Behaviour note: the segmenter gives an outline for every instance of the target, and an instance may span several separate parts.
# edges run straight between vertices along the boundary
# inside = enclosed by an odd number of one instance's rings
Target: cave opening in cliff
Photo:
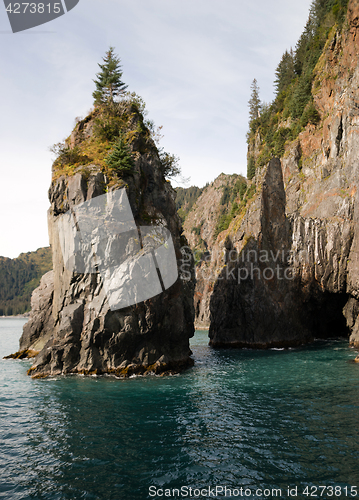
[[[321,339],[349,338],[350,332],[343,313],[343,309],[348,300],[348,295],[345,293],[337,293],[323,292],[320,296],[311,301],[309,308],[311,327],[315,338]]]

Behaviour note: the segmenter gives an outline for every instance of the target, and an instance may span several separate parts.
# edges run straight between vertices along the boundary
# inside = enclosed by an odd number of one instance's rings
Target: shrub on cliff
[[[241,201],[242,201],[244,197],[245,193],[247,189],[247,184],[244,180],[242,181],[237,181],[236,186],[238,186],[237,192],[238,192]]]
[[[95,118],[94,129],[94,135],[102,141],[106,141],[113,142],[118,138],[123,127],[123,122],[120,117],[113,111],[109,109],[102,109],[100,114]]]
[[[162,172],[164,178],[170,179],[175,177],[181,175],[181,169],[179,165],[179,157],[164,151],[161,147],[158,152],[159,152],[159,158],[161,162]]]
[[[83,155],[78,147],[70,148],[66,141],[65,141],[54,144],[54,145],[50,147],[50,151],[56,155],[55,165],[60,165],[60,166],[77,164],[82,163],[86,164],[89,159],[86,155]]]
[[[286,141],[291,139],[292,135],[291,134],[291,129],[289,128],[284,128],[280,127],[275,133],[273,138],[273,142],[274,156],[281,157],[284,153],[285,148],[284,148]]]

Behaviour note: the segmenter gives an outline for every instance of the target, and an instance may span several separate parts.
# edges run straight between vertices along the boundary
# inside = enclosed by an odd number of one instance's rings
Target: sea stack
[[[70,137],[56,148],[58,157],[53,166],[53,177],[49,192],[50,208],[48,214],[49,235],[53,254],[53,271],[46,275],[33,295],[33,306],[30,320],[25,326],[20,342],[20,351],[39,351],[28,374],[36,378],[69,374],[112,374],[118,376],[137,374],[178,372],[193,364],[188,340],[194,334],[194,318],[193,295],[194,291],[193,260],[182,232],[181,225],[175,206],[175,192],[166,177],[166,165],[155,144],[141,112],[141,101],[132,96],[105,108],[96,107],[85,119],[78,121]],[[81,206],[121,190],[129,204],[135,234],[123,248],[124,256],[128,254],[131,243],[141,238],[140,228],[158,228],[170,235],[177,277],[170,287],[154,288],[153,295],[140,302],[118,309],[111,307],[104,283],[104,276],[95,265],[90,269],[71,267],[66,261],[58,223],[65,214],[73,214]],[[102,248],[103,259],[111,259],[111,245]]]

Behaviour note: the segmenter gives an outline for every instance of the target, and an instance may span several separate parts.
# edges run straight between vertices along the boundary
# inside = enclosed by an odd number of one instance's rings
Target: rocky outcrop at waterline
[[[359,211],[358,189],[359,167],[359,104],[358,99],[359,77],[359,2],[351,1],[348,10],[348,23],[341,31],[333,29],[316,67],[312,93],[315,105],[322,119],[315,125],[309,123],[294,141],[285,143],[285,152],[281,159],[273,159],[263,167],[258,167],[254,181],[257,191],[246,212],[234,220],[228,230],[219,236],[214,249],[219,258],[214,268],[219,272],[210,302],[211,322],[209,335],[211,346],[259,347],[294,346],[309,342],[315,338],[350,337],[350,344],[359,348]]]
[[[187,243],[181,232],[181,225],[175,209],[174,190],[164,176],[164,166],[135,103],[124,101],[118,105],[116,110],[104,117],[97,108],[89,117],[77,124],[67,144],[61,146],[59,157],[53,168],[53,178],[49,192],[51,207],[48,214],[49,233],[53,256],[53,272],[47,274],[33,295],[32,313],[20,341],[20,351],[38,351],[29,373],[33,378],[69,374],[112,374],[118,376],[128,376],[134,374],[177,372],[193,364],[188,341],[194,332],[192,257],[189,251],[184,257],[180,251]],[[65,262],[59,230],[60,219],[66,214],[74,214],[80,205],[111,194],[119,190],[126,191],[135,225],[123,246],[124,260],[140,237],[139,227],[163,228],[171,235],[179,278],[164,291],[155,287],[153,295],[138,303],[119,309],[111,307],[102,274],[95,269],[90,272],[78,272]],[[125,239],[115,238],[102,248],[103,259],[110,259],[115,244],[122,245]],[[108,121],[117,129],[117,137],[108,140],[105,134]],[[110,164],[109,155],[114,149],[117,143],[117,163]],[[181,265],[184,258],[187,264],[184,278]]]
[[[316,338],[335,337],[347,331],[342,311],[349,298],[346,292],[347,265],[353,238],[353,226],[350,220],[344,218],[333,221],[305,218],[297,214],[286,214],[286,199],[280,159],[273,159],[266,168],[261,192],[250,208],[239,230],[233,235],[227,235],[225,263],[216,283],[210,304],[212,316],[210,331],[211,345],[261,348],[272,347],[294,346],[309,342]]]

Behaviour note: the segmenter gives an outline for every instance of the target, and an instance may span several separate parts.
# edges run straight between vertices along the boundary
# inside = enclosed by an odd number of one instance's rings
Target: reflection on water
[[[286,489],[288,485],[315,484],[355,485],[359,483],[357,466],[359,442],[357,419],[359,400],[359,366],[350,362],[356,355],[344,342],[317,343],[307,348],[281,351],[213,350],[207,346],[207,332],[197,332],[192,344],[196,365],[181,376],[137,378],[122,380],[106,377],[71,377],[54,380],[31,380],[25,375],[30,362],[1,361],[0,417],[1,421],[0,498],[23,499],[147,499],[149,486],[176,488],[186,485],[197,487],[220,484],[230,487],[279,487]],[[15,351],[23,320],[0,320],[0,356]]]

